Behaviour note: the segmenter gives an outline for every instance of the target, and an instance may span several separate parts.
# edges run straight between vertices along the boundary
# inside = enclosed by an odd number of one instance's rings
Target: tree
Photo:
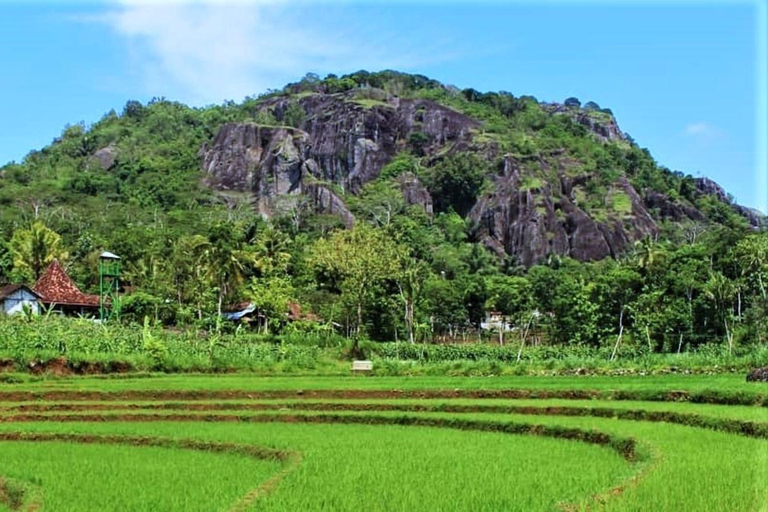
[[[197,246],[198,255],[197,262],[203,267],[206,277],[217,289],[217,314],[221,318],[224,299],[231,297],[236,289],[243,284],[248,264],[256,266],[256,258],[251,247],[244,247],[242,239],[233,226],[223,223],[219,223],[212,227],[207,242]]]
[[[593,101],[589,101],[584,105],[584,109],[586,110],[590,110],[597,111],[601,110],[600,106],[595,102]]]
[[[517,276],[495,276],[487,280],[487,288],[489,297],[486,303],[486,309],[492,309],[510,318],[512,323],[519,325],[524,322],[525,317],[531,318],[532,310],[532,299],[530,282],[526,278]],[[503,344],[503,329],[499,329],[499,342]],[[524,343],[522,337],[520,343]]]
[[[741,271],[742,275],[756,280],[758,285],[761,297],[765,300],[767,296],[766,291],[766,281],[768,281],[768,234],[764,233],[746,237],[739,242],[735,249],[737,260],[741,267]]]
[[[347,296],[354,303],[356,317],[354,353],[357,354],[358,340],[362,328],[363,310],[370,296],[371,290],[374,286],[395,276],[399,267],[398,261],[399,255],[396,245],[383,231],[361,223],[349,230],[336,231],[329,238],[317,240],[312,250],[311,259],[318,271],[327,273],[337,281],[343,295]]]
[[[409,342],[413,344],[415,341],[414,335],[415,331],[416,307],[421,298],[425,282],[429,274],[428,266],[422,261],[417,260],[413,258],[402,248],[398,258],[399,268],[395,278],[404,308],[404,314],[403,318]]]
[[[18,280],[37,281],[48,265],[56,259],[62,262],[68,258],[68,252],[64,249],[61,237],[59,234],[45,226],[42,222],[37,221],[28,229],[15,231],[9,243],[9,248],[13,259],[14,275]]]
[[[564,105],[569,108],[575,108],[577,109],[581,107],[581,103],[579,99],[574,97],[569,97],[564,101]]]
[[[718,271],[712,271],[709,280],[706,285],[705,290],[706,296],[710,298],[722,320],[724,325],[728,345],[729,355],[732,351],[733,345],[733,334],[729,324],[729,320],[732,316],[732,302],[735,292],[734,284],[728,278]]]
[[[282,121],[285,125],[297,128],[301,127],[306,118],[306,113],[303,107],[297,102],[291,101],[285,110]]]
[[[436,211],[443,212],[453,209],[457,214],[464,216],[469,213],[477,198],[484,183],[489,166],[488,162],[473,153],[462,152],[451,156],[447,156],[442,159],[425,173],[425,183],[433,198]]]
[[[611,357],[611,361],[615,358],[623,336],[626,321],[632,302],[636,299],[641,283],[640,275],[633,270],[612,262],[608,262],[602,272],[597,275],[595,289],[601,311],[606,318],[604,323],[608,324],[614,318],[617,322],[617,337]]]
[[[635,242],[635,251],[634,256],[640,270],[643,274],[647,274],[652,271],[655,265],[665,258],[666,254],[664,250],[654,239],[649,236],[640,241]]]
[[[253,255],[258,262],[258,266],[263,276],[285,275],[291,260],[291,254],[289,251],[291,241],[289,236],[284,233],[271,224],[268,224],[265,228],[261,230],[253,240]]]
[[[265,319],[264,326],[265,331],[269,328],[271,321],[284,319],[289,309],[291,302],[295,301],[295,291],[288,276],[273,276],[269,277],[252,279],[248,287],[247,296],[261,314],[263,314]]]
[[[374,223],[376,226],[383,227],[389,226],[392,221],[393,217],[402,212],[405,207],[405,203],[402,192],[398,184],[393,180],[387,180],[379,179],[365,185],[355,201],[354,210],[356,217],[361,217]]]

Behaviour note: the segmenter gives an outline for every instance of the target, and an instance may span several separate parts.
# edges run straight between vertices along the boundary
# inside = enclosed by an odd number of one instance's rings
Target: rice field
[[[462,510],[543,510],[768,511],[768,384],[745,383],[742,376],[567,377],[431,378],[334,377],[262,378],[239,374],[220,376],[179,376],[131,378],[72,378],[0,384],[0,511],[129,511]]]

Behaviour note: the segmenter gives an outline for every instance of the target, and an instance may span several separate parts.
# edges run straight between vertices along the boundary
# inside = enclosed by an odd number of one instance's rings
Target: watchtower
[[[119,299],[120,257],[110,252],[104,251],[99,255],[99,295],[100,299],[99,306],[100,319],[102,322],[112,318],[119,319],[120,308]]]

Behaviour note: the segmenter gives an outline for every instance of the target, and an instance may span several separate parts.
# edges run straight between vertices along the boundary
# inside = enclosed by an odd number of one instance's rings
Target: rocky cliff
[[[589,180],[589,175],[574,179],[562,174],[558,183],[525,184],[519,161],[507,156],[503,161],[501,174],[495,180],[495,190],[481,197],[470,214],[476,235],[500,256],[513,255],[519,263],[527,266],[543,260],[550,255],[569,256],[582,261],[596,260],[621,254],[635,241],[658,232],[657,226],[639,195],[625,177],[620,177],[606,197],[606,203],[611,204],[611,197],[620,194],[628,201],[603,219],[593,218],[578,206],[575,190]]]
[[[445,150],[457,151],[465,149],[471,137],[471,130],[481,124],[467,116],[432,101],[391,98],[383,100],[360,97],[354,94],[312,94],[299,99],[279,98],[260,105],[260,111],[273,113],[278,123],[285,122],[292,101],[299,106],[303,115],[298,128],[283,126],[265,126],[252,123],[230,123],[223,125],[212,141],[201,148],[200,154],[208,185],[219,191],[236,191],[249,193],[262,212],[269,213],[274,198],[280,195],[305,193],[307,184],[312,184],[310,197],[323,197],[326,210],[332,202],[331,211],[340,211],[344,201],[334,193],[332,201],[329,196],[330,190],[317,196],[318,184],[335,184],[345,193],[358,193],[364,184],[378,177],[381,168],[399,152],[409,148],[426,155]],[[419,194],[418,202],[431,205],[431,200],[424,199],[424,190],[414,191],[412,186],[403,186],[404,194],[410,203]]]
[[[661,220],[706,222],[706,216],[689,202],[671,198],[662,190],[637,190],[625,173],[617,172],[602,180],[599,188],[591,186],[602,170],[584,171],[584,166],[561,149],[526,157],[504,152],[499,140],[482,135],[485,123],[438,102],[425,99],[401,98],[374,88],[332,94],[320,92],[278,96],[259,103],[253,118],[272,116],[270,125],[254,123],[227,123],[199,150],[207,185],[223,193],[237,192],[246,196],[265,214],[272,213],[276,199],[301,195],[309,197],[318,211],[337,214],[348,227],[355,221],[345,202],[346,194],[358,194],[367,183],[379,178],[382,168],[403,150],[419,156],[426,167],[449,155],[468,150],[483,156],[495,170],[486,177],[491,185],[479,196],[469,214],[473,236],[500,256],[511,256],[521,264],[530,265],[556,254],[585,261],[619,256],[640,239],[658,234]],[[629,144],[612,116],[571,109],[548,103],[540,109],[550,117],[565,116],[597,144]],[[433,196],[417,175],[406,173],[397,178],[406,204],[422,206],[429,215],[433,214]],[[695,180],[696,194],[711,196],[729,206],[755,226],[762,222],[761,215],[732,203],[721,187],[709,180]]]

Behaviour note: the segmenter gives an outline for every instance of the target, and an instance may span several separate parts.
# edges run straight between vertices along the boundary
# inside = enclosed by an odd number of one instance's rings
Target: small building
[[[25,285],[21,284],[11,284],[0,287],[0,312],[8,315],[12,315],[20,313],[27,309],[33,314],[39,314],[41,296],[32,289]]]
[[[98,295],[84,294],[71,279],[58,261],[54,260],[45,271],[34,286],[33,291],[39,295],[41,304],[45,307],[65,315],[99,316],[100,299]]]
[[[247,323],[262,327],[267,318],[262,314],[252,302],[240,302],[242,303],[233,304],[227,307],[223,314],[225,319]],[[289,322],[300,321],[306,321],[315,322],[319,320],[317,316],[310,312],[309,313],[302,311],[301,306],[297,303],[293,302],[288,304],[288,309],[284,320]]]
[[[486,330],[500,331],[508,332],[512,330],[512,326],[509,317],[504,315],[498,311],[491,311],[486,314],[486,318],[480,325],[481,329]]]

